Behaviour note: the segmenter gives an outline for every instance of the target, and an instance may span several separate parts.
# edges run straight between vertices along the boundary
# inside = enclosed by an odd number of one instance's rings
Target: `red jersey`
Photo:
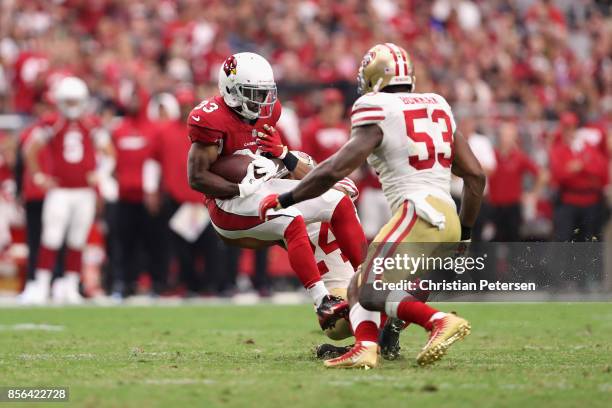
[[[37,137],[48,145],[50,157],[50,175],[55,178],[59,187],[72,188],[88,187],[87,175],[96,169],[96,165],[94,137],[101,137],[100,122],[96,117],[85,117],[74,120],[70,120],[56,113],[43,117],[33,132],[33,137]]]
[[[24,201],[28,202],[33,201],[42,201],[46,195],[45,191],[35,184],[32,178],[32,175],[27,167],[25,165],[22,177],[22,193]],[[38,162],[40,169],[43,173],[49,173],[50,167],[50,159],[48,146],[44,146],[39,152],[38,157]],[[20,142],[22,151],[25,149],[34,129],[36,128],[36,123],[24,129],[20,136]]]
[[[347,125],[343,123],[339,123],[334,126],[325,126],[319,118],[315,117],[304,129],[302,133],[302,150],[311,155],[316,162],[319,163],[328,158],[342,147],[349,139],[349,129]]]
[[[521,198],[523,177],[527,172],[535,176],[539,173],[538,168],[528,156],[519,149],[515,148],[506,155],[502,156],[498,150],[495,151],[497,165],[494,171],[488,178],[489,188],[489,199],[492,205],[510,205],[519,203]]]
[[[24,51],[18,57],[14,65],[15,79],[14,107],[17,112],[22,113],[31,113],[37,100],[41,98],[45,83],[44,77],[49,66],[49,61],[45,56],[38,52]]]
[[[271,117],[246,123],[240,115],[225,104],[221,96],[217,96],[211,99],[203,101],[191,111],[188,119],[189,131],[189,137],[192,143],[197,142],[209,145],[219,145],[220,156],[227,156],[239,152],[251,151],[255,153],[257,149],[255,138],[252,134],[253,129],[264,132],[263,126],[267,124],[275,127],[281,113],[281,104],[277,101],[273,108]]]
[[[191,145],[189,141],[185,136],[187,132],[187,126],[183,121],[175,120],[157,124],[157,134],[154,154],[154,158],[160,163],[161,169],[161,185],[163,190],[174,200],[180,203],[187,202],[191,202],[195,203],[204,201],[201,193],[191,189],[188,180],[187,168],[188,154]]]
[[[557,143],[553,145],[550,154],[550,162],[552,177],[558,186],[562,203],[578,206],[588,206],[596,204],[600,201],[604,187],[608,181],[608,164],[606,158],[601,151],[592,146],[585,144],[582,150],[578,151],[574,151],[565,143]],[[570,167],[574,161],[579,161],[583,167],[578,171],[572,172]]]
[[[119,199],[123,201],[134,202],[141,202],[143,198],[143,169],[145,161],[153,155],[154,141],[154,137],[152,125],[149,121],[129,117],[122,120],[112,133],[112,140],[116,153],[116,164],[115,173],[119,189]]]

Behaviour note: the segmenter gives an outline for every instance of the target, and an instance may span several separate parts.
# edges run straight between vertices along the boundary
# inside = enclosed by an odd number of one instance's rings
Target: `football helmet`
[[[377,92],[390,85],[409,85],[412,93],[415,89],[415,84],[416,80],[412,61],[409,55],[403,48],[392,43],[376,44],[364,55],[358,74],[358,92],[362,95],[371,92]]]
[[[230,55],[221,66],[219,71],[218,84],[220,92],[226,104],[248,120],[271,117],[274,105],[277,99],[277,91],[271,66],[266,59],[256,53],[244,52]]]
[[[69,76],[62,79],[55,85],[52,93],[54,101],[63,115],[70,119],[77,119],[84,113],[87,108],[89,96],[88,88],[84,81],[76,77]]]

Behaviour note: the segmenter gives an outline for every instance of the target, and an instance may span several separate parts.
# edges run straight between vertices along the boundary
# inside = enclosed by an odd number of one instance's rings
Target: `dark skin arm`
[[[195,190],[205,194],[209,197],[218,198],[232,197],[240,194],[238,185],[227,180],[209,171],[212,164],[217,160],[218,156],[217,146],[213,145],[205,145],[194,141],[191,146],[188,157],[188,176],[190,187]]]
[[[292,196],[296,202],[304,201],[321,195],[331,188],[338,181],[347,176],[366,161],[369,154],[381,143],[383,136],[381,129],[376,125],[369,125],[353,128],[351,135],[351,139],[338,151],[333,155],[321,163],[306,175],[299,184],[292,192]]]
[[[454,134],[454,157],[451,170],[453,174],[463,179],[464,183],[461,202],[460,219],[461,225],[471,228],[474,224],[479,213],[486,181],[486,176],[480,164],[471,149],[465,138],[459,131]]]

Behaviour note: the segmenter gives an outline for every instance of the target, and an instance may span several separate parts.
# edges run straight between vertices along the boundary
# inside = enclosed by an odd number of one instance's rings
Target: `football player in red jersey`
[[[281,191],[288,186],[296,184],[296,180],[272,178],[276,171],[276,164],[260,155],[256,156],[245,179],[238,185],[208,170],[217,158],[234,154],[263,154],[280,159],[296,179],[311,169],[289,151],[274,128],[280,116],[281,106],[276,96],[276,87],[271,66],[263,57],[253,53],[239,53],[228,57],[219,72],[219,95],[203,102],[193,109],[188,120],[190,138],[192,142],[188,162],[189,180],[192,188],[205,194],[212,223],[219,234],[229,240],[248,238],[271,242],[284,241],[292,267],[316,305],[320,323],[323,329],[333,326],[338,319],[346,315],[347,305],[344,300],[330,294],[321,280],[305,224],[315,222],[328,222],[342,252],[355,268],[363,261],[366,242],[351,199],[340,191],[331,189],[320,197],[286,211],[279,211],[266,221],[258,219],[258,202],[273,191]],[[255,174],[264,176],[256,179]]]
[[[34,183],[46,191],[43,209],[43,226],[34,284],[25,291],[21,299],[23,303],[38,304],[46,302],[50,291],[51,270],[55,262],[58,250],[66,240],[65,272],[63,282],[62,299],[56,300],[71,303],[78,303],[82,300],[78,290],[80,276],[82,251],[95,215],[96,193],[96,150],[100,150],[107,157],[115,157],[108,134],[102,130],[99,120],[95,117],[86,114],[89,97],[87,86],[81,79],[74,77],[66,77],[57,83],[51,93],[59,111],[44,116],[33,130],[27,146],[25,155],[27,166],[32,175]],[[43,172],[39,160],[39,152],[45,145],[49,153],[49,173]]]

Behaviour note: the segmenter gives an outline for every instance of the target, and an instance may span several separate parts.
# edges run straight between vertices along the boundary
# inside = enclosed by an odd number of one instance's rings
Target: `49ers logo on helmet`
[[[364,68],[372,61],[376,58],[376,52],[372,51],[369,51],[364,57],[362,61],[362,67],[364,67]]]
[[[224,71],[229,78],[230,74],[236,75],[237,62],[236,58],[232,55],[226,59],[226,60],[223,66]]]

